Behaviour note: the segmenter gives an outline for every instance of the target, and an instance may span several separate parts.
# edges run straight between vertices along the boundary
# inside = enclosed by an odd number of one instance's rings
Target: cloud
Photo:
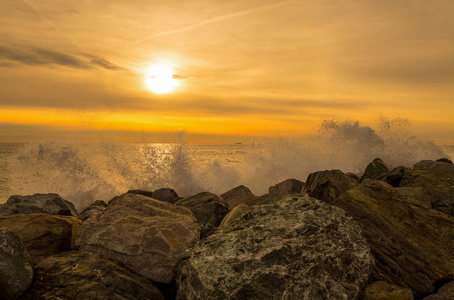
[[[13,67],[18,63],[31,66],[47,66],[54,65],[79,69],[85,69],[102,68],[108,70],[122,70],[123,68],[119,67],[103,58],[92,55],[82,54],[79,55],[69,54],[47,49],[32,47],[24,47],[21,49],[14,48],[0,45],[0,66]]]

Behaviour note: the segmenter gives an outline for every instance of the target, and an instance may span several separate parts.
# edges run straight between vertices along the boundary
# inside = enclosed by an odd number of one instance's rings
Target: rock
[[[45,258],[35,266],[35,280],[30,288],[21,299],[25,300],[44,299],[158,299],[165,299],[160,291],[155,287],[151,281],[136,274],[95,253],[85,252],[66,252]]]
[[[385,163],[384,162],[384,161],[379,158],[375,158],[372,162],[368,164],[362,177],[361,176],[361,181],[365,180],[366,179],[376,179],[389,171],[389,169]]]
[[[351,172],[347,172],[346,175],[347,176],[353,179],[358,183],[360,183],[360,178],[356,174]]]
[[[296,179],[288,179],[284,181],[277,184],[273,186],[269,187],[269,194],[284,194],[297,193],[301,193],[301,191],[305,183],[301,181]]]
[[[200,239],[203,239],[209,236],[215,232],[217,228],[211,224],[207,223],[208,224],[203,224],[201,227]]]
[[[95,215],[101,213],[106,209],[104,208],[106,207],[94,205],[96,206],[91,205],[89,206],[83,210],[83,211],[80,215],[80,219],[83,221],[87,220],[87,219],[93,215]]]
[[[376,267],[372,273],[370,280],[391,282],[399,286],[410,288],[417,298],[423,295],[433,292],[435,281],[452,273],[454,269],[454,218],[435,210],[424,207],[418,201],[400,194],[391,186],[384,182],[375,180],[366,180],[360,185],[346,192],[330,204],[345,210],[360,226],[369,244],[376,261]]]
[[[446,158],[441,158],[439,159],[438,159],[435,161],[448,163],[450,164],[454,164],[453,163],[450,159]]]
[[[48,193],[50,194],[37,194],[25,196],[21,196],[15,195],[10,197],[5,204],[0,204],[0,216],[6,216],[20,214],[26,214],[43,213],[48,214],[70,216],[79,217],[74,205],[70,202],[65,200],[57,194]]]
[[[13,215],[6,217],[0,217],[0,228],[5,228],[18,234],[31,257],[35,264],[44,257],[62,252],[71,250],[74,245],[75,238],[82,223],[80,219],[70,216],[61,216],[46,214],[28,214],[24,215]]]
[[[251,208],[249,212],[234,222],[198,243],[184,254],[178,267],[177,280],[178,290],[177,299],[297,299],[358,299],[366,284],[368,276],[373,264],[373,259],[368,246],[358,226],[349,218],[345,216],[344,211],[312,198],[288,196],[279,203],[271,205],[258,205]]]
[[[223,228],[234,221],[239,218],[248,211],[250,210],[250,206],[249,206],[245,204],[242,204],[237,206],[233,209],[226,215],[222,221],[219,226],[219,228]]]
[[[264,205],[269,204],[273,204],[277,203],[288,196],[289,195],[281,194],[266,194],[264,195],[249,199],[245,204],[249,206]]]
[[[210,224],[214,226],[218,226],[229,210],[228,204],[220,197],[214,194],[207,192],[203,192],[193,196],[191,196],[178,201],[179,202],[174,203],[179,206],[183,206],[188,208],[192,211],[198,222],[201,226],[205,224]]]
[[[407,170],[404,174],[402,179],[399,183],[399,187],[422,187],[427,194],[430,200],[432,208],[433,208],[449,215],[454,216],[454,165],[449,163],[433,161],[422,161],[417,163],[412,170]]]
[[[241,185],[232,189],[221,195],[222,199],[228,204],[230,209],[232,209],[239,205],[243,204],[248,200],[253,198],[256,196],[250,191],[251,190],[243,185]]]
[[[153,198],[159,200],[167,202],[172,204],[180,200],[180,198],[174,190],[169,188],[162,188],[153,192]]]
[[[136,194],[145,196],[149,197],[153,197],[153,193],[152,191],[137,189],[133,190],[128,190],[127,193]]]
[[[412,291],[410,289],[401,287],[387,283],[382,281],[378,281],[368,286],[366,289],[364,300],[412,300],[414,299]]]
[[[95,201],[91,204],[89,205],[92,207],[97,206],[102,207],[106,207],[107,205],[107,203],[105,201],[101,200],[97,200]]]
[[[321,171],[310,174],[307,179],[302,192],[306,193],[310,196],[315,198],[329,203],[336,198],[346,191],[358,185],[356,181],[339,170],[329,170],[325,171]]]
[[[424,206],[428,208],[431,208],[431,202],[430,197],[427,193],[425,189],[421,187],[397,187],[395,188],[396,192],[405,197],[409,197],[419,201]]]
[[[403,166],[399,166],[386,173],[381,176],[378,177],[377,180],[381,180],[386,182],[392,186],[394,187],[398,187],[400,183],[400,182],[403,178],[404,174],[410,169]]]
[[[436,294],[431,295],[424,298],[422,299],[427,300],[450,300],[454,299],[454,281],[452,281],[444,285],[438,290]]]
[[[174,278],[174,268],[182,253],[193,245],[200,238],[200,229],[193,215],[189,209],[171,204],[141,195],[126,193],[111,200],[103,213],[91,217],[84,222],[81,228],[76,244],[83,250],[96,252],[122,264],[130,270],[156,282],[171,283]]]
[[[31,259],[20,238],[17,233],[9,231],[3,228],[0,228],[0,299],[10,300],[11,299],[16,299],[28,288],[32,281],[33,275],[33,270],[31,266]]]

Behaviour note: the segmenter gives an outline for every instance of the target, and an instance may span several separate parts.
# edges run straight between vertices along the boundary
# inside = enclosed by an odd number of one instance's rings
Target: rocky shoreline
[[[221,195],[204,192],[181,199],[173,189],[163,188],[155,191],[131,190],[108,201],[96,201],[79,213],[72,203],[55,194],[38,194],[27,196],[11,196],[5,204],[0,205],[0,299],[310,299],[416,299],[439,300],[454,299],[454,166],[450,160],[422,161],[409,168],[402,167],[390,168],[379,158],[369,164],[361,177],[335,169],[311,173],[305,181],[289,179],[270,187],[268,194],[256,197],[246,186],[239,186]]]

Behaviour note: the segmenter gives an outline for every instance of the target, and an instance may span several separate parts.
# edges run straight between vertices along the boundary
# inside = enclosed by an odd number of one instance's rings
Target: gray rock
[[[105,201],[101,200],[97,200],[95,201],[91,204],[90,205],[92,208],[93,206],[106,207],[107,205],[107,203]]]
[[[347,172],[346,175],[347,176],[355,180],[356,182],[360,183],[360,178],[356,174],[351,172]]]
[[[13,215],[5,217],[0,217],[0,228],[5,228],[18,234],[31,257],[34,263],[39,262],[42,258],[62,252],[72,250],[73,248],[76,236],[82,223],[80,219],[70,216],[62,216],[46,214],[26,214],[22,215]]]
[[[155,287],[151,281],[136,274],[95,253],[87,252],[67,252],[48,257],[39,262],[35,267],[35,279],[30,287],[21,299],[25,300],[44,299],[78,299],[82,300],[89,299],[150,299],[163,300],[164,298],[160,291]]]
[[[432,293],[435,289],[434,282],[452,273],[454,269],[454,218],[435,210],[423,206],[420,202],[399,193],[393,187],[382,181],[372,180],[365,180],[361,185],[347,191],[330,204],[341,208],[358,223],[368,242],[376,260],[376,267],[370,277],[370,281],[386,281],[402,287],[411,289],[416,298]]]
[[[233,209],[226,215],[222,221],[219,226],[219,228],[223,228],[227,226],[229,224],[233,222],[237,219],[239,218],[248,211],[250,210],[250,206],[249,206],[245,204],[242,204],[237,206]]]
[[[301,181],[296,179],[288,179],[284,181],[277,184],[273,186],[269,187],[269,194],[283,194],[300,193],[305,183]]]
[[[241,185],[232,189],[221,195],[222,199],[228,204],[230,209],[232,209],[239,205],[243,204],[248,200],[253,198],[256,196],[250,191],[251,190],[243,185]]]
[[[361,176],[361,181],[365,180],[366,179],[376,179],[381,176],[388,172],[389,170],[388,166],[384,163],[384,161],[379,158],[375,158],[372,162],[368,164],[362,177]]]
[[[203,192],[196,195],[185,198],[174,203],[179,206],[183,206],[188,208],[192,211],[198,222],[201,226],[205,224],[210,224],[217,227],[228,212],[229,210],[228,204],[219,196],[208,192]]]
[[[329,203],[336,198],[346,191],[358,185],[358,182],[345,174],[339,170],[327,170],[325,171],[321,171],[310,174],[307,179],[302,192],[306,193],[310,196],[315,198]]]
[[[128,190],[127,193],[136,194],[145,196],[149,197],[153,197],[153,192],[151,191],[139,189],[134,189],[136,190]]]
[[[61,215],[79,217],[77,211],[72,203],[63,199],[62,197],[57,194],[50,193],[48,194],[37,194],[25,196],[21,196],[15,195],[10,197],[5,204],[0,204],[0,216],[6,216],[18,214],[28,214],[41,213],[57,215]]]
[[[392,186],[394,187],[398,187],[406,172],[408,172],[410,169],[403,166],[399,166],[378,177],[377,180],[381,180],[386,182]]]
[[[96,252],[121,263],[130,270],[156,282],[165,283],[171,283],[174,278],[174,268],[182,253],[193,245],[200,238],[200,229],[192,213],[189,209],[171,204],[141,195],[126,193],[111,200],[103,213],[91,217],[84,222],[75,243],[83,250]]]
[[[167,202],[172,204],[180,200],[180,198],[176,192],[172,189],[168,188],[162,188],[153,192],[153,198],[159,200]]]
[[[26,250],[19,236],[14,232],[9,231],[3,228],[0,228],[0,299],[10,300],[11,299],[16,299],[28,288],[32,281],[33,275],[33,270],[31,266],[31,259]]]
[[[366,242],[358,226],[349,218],[345,216],[344,211],[312,198],[306,197],[288,197],[277,204],[269,205],[257,205],[239,219],[198,243],[190,250],[185,253],[179,265],[177,279],[178,290],[177,299],[310,299],[358,299],[364,289],[373,264],[373,259]]]

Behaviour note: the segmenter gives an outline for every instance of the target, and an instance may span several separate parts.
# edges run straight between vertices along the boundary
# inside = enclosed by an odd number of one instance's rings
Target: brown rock
[[[111,200],[103,213],[92,216],[83,223],[76,244],[83,250],[96,252],[121,263],[130,270],[156,282],[165,283],[171,283],[174,278],[174,268],[182,253],[193,245],[200,238],[200,229],[193,215],[189,209],[171,204],[141,195],[126,193]]]
[[[424,300],[453,300],[454,298],[454,281],[452,281],[444,285],[438,290],[436,294],[431,295],[424,298]]]
[[[243,204],[248,200],[255,197],[255,195],[251,192],[249,188],[245,187],[243,184],[232,189],[221,195],[222,199],[226,202],[228,203],[230,209],[232,209],[239,205]]]
[[[192,212],[200,225],[210,224],[214,226],[218,226],[222,220],[227,214],[229,210],[229,206],[220,196],[207,192],[203,192],[196,195],[185,198],[174,203],[179,206],[183,206],[189,208]]]
[[[346,192],[334,201],[332,205],[342,208],[359,224],[367,240],[376,259],[376,267],[371,276],[371,280],[391,282],[399,286],[410,288],[416,297],[431,293],[435,289],[434,282],[439,279],[451,274],[454,269],[454,218],[435,210],[426,208],[418,201],[400,194],[391,186],[384,182],[375,180],[365,180],[362,184]]]
[[[273,186],[269,187],[269,194],[283,194],[300,193],[305,183],[301,181],[296,179],[288,179],[286,180],[281,182]]]
[[[403,288],[398,286],[387,283],[382,281],[378,281],[368,286],[366,289],[364,300],[413,300],[414,298],[411,290],[407,288]]]
[[[0,227],[16,232],[20,237],[24,244],[34,263],[45,257],[62,252],[71,250],[74,245],[75,238],[82,223],[82,221],[77,218],[69,216],[61,216],[45,214],[29,214],[25,215],[14,215],[6,217],[0,217]]]

